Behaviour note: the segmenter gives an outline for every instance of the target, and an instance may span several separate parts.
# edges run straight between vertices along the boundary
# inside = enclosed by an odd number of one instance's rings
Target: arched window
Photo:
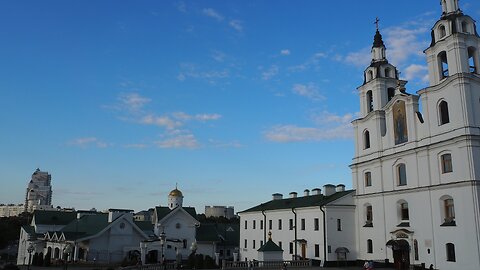
[[[478,61],[478,57],[477,50],[473,47],[469,47],[468,49],[469,67],[469,71],[472,73],[478,73],[478,69],[477,65]]]
[[[438,28],[438,31],[439,39],[441,39],[446,36],[446,29],[444,25],[440,25]]]
[[[446,246],[446,253],[447,261],[455,262],[456,261],[455,254],[455,245],[452,243],[447,243]]]
[[[446,154],[441,155],[441,163],[442,173],[449,173],[453,171],[452,160],[451,154],[448,153]]]
[[[404,201],[400,203],[400,217],[402,221],[408,221],[409,219],[409,210],[408,203]]]
[[[397,179],[398,186],[402,186],[407,185],[407,184],[406,165],[402,163],[398,165],[397,165],[396,169],[397,173]]]
[[[461,25],[462,25],[462,32],[465,33],[469,33],[468,28],[468,23],[465,21],[463,21]]]
[[[438,53],[437,59],[439,67],[440,75],[440,79],[443,79],[449,76],[448,62],[447,55],[445,51]]]
[[[445,196],[444,196],[440,199],[443,222],[440,226],[456,226],[455,217],[455,209],[454,202],[453,198],[447,195]]]
[[[373,241],[370,239],[368,239],[367,242],[367,253],[371,253],[369,254],[373,253]]]
[[[387,78],[391,77],[391,69],[387,67],[386,69],[385,67],[385,77]]]
[[[387,91],[387,96],[389,102],[395,95],[395,88],[388,88]]]
[[[363,227],[373,227],[373,210],[372,205],[368,204],[366,205],[365,206],[365,226]]]
[[[369,92],[368,90],[366,94],[367,108],[367,112],[369,112],[373,111],[373,94],[371,90],[369,90]]]
[[[370,135],[368,130],[367,129],[364,133],[364,149],[369,149],[370,147]]]
[[[365,182],[365,186],[368,187],[372,185],[372,179],[371,172],[365,172],[364,177]]]
[[[373,71],[371,70],[370,69],[367,73],[367,81],[369,81],[373,79]]]
[[[438,106],[439,115],[440,125],[442,125],[450,122],[449,120],[449,116],[448,103],[444,100],[440,102]]]

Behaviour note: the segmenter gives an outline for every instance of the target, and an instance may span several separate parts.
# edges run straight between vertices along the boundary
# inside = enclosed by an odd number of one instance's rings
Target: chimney
[[[336,186],[336,192],[341,192],[345,191],[345,185],[341,184],[340,184]]]
[[[321,189],[317,188],[313,188],[315,189],[312,189],[312,195],[320,195],[321,193]]]
[[[329,196],[335,194],[336,190],[336,186],[331,184],[327,184],[323,186],[324,192],[323,196]]]
[[[297,198],[297,194],[299,193],[295,192],[291,192],[289,194],[291,199],[292,198]]]
[[[112,222],[121,216],[125,214],[130,213],[130,218],[133,218],[133,213],[132,215],[133,210],[121,209],[109,209],[108,212],[108,222],[110,223]]]
[[[277,193],[273,194],[272,195],[272,200],[279,200],[283,199],[283,194]]]
[[[310,193],[309,189],[305,189],[304,192],[304,196],[309,196],[310,194]]]

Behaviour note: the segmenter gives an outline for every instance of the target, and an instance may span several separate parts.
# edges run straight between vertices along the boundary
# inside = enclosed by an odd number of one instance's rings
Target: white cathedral
[[[431,45],[424,51],[427,57],[430,87],[417,91],[417,95],[407,93],[405,89],[406,81],[399,80],[398,71],[393,65],[389,64],[381,34],[377,29],[372,50],[372,61],[365,71],[365,82],[358,88],[360,99],[360,118],[353,122],[355,134],[355,155],[351,166],[353,186],[356,191],[356,243],[359,260],[387,259],[395,264],[396,269],[406,269],[409,265],[424,263],[428,268],[431,264],[436,269],[480,269],[480,82],[480,40],[474,20],[459,9],[458,0],[441,0],[443,14],[432,28]]]

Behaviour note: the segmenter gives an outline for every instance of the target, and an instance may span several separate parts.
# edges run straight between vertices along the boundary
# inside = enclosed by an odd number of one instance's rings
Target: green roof
[[[134,222],[141,230],[145,232],[150,232],[146,234],[148,235],[152,233],[153,233],[154,227],[154,226],[151,221],[134,221]]]
[[[262,252],[266,252],[277,251],[283,252],[283,249],[281,248],[270,239],[261,247],[256,251]]]
[[[175,207],[173,210],[171,210],[167,207],[156,207],[157,217],[157,221],[161,220],[162,219],[176,209]],[[185,210],[188,213],[195,219],[197,219],[196,211],[194,207],[182,207],[184,211]]]
[[[240,228],[239,224],[210,223],[202,223],[196,230],[196,240],[200,242],[222,242],[222,244],[224,240],[226,245],[231,245],[238,246],[239,244]]]
[[[98,213],[93,215],[83,215],[80,219],[76,219],[71,222],[61,230],[65,235],[68,239],[82,238],[88,236],[94,235],[100,232],[110,224],[108,221],[108,213]]]
[[[329,196],[324,196],[323,194],[306,196],[276,200],[272,200],[261,204],[240,212],[240,213],[257,212],[269,210],[275,210],[286,209],[307,207],[316,206],[321,206],[325,205],[342,197],[355,191],[353,189],[348,191],[337,192]]]
[[[41,210],[36,210],[33,215],[33,219],[35,222],[35,224],[52,225],[66,225],[71,222],[71,221],[76,219],[76,212],[51,211]]]

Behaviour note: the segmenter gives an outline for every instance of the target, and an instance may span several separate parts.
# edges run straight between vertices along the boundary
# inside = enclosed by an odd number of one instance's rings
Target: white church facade
[[[399,80],[399,73],[393,65],[389,64],[381,34],[377,29],[372,50],[372,63],[365,71],[365,83],[358,88],[360,100],[360,118],[353,122],[355,134],[355,155],[351,166],[356,207],[356,247],[359,260],[389,260],[398,269],[405,269],[410,265],[424,263],[428,268],[431,264],[435,269],[480,269],[480,68],[480,38],[476,30],[475,21],[460,10],[457,0],[441,0],[443,13],[432,29],[432,43],[426,50],[430,85],[414,94],[408,94],[405,88],[406,81]]]

